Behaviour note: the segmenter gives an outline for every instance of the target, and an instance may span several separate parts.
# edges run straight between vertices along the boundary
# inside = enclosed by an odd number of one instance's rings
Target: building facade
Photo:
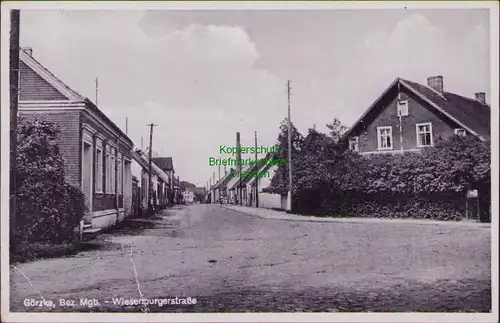
[[[66,177],[68,182],[81,188],[86,197],[86,201],[89,212],[85,218],[86,228],[97,230],[108,227],[122,220],[132,213],[132,175],[131,166],[132,160],[131,153],[133,146],[132,141],[92,102],[71,89],[33,58],[32,50],[20,50],[20,67],[19,112],[21,117],[29,118],[35,115],[41,115],[44,119],[56,123],[60,129],[59,148],[64,161]]]
[[[490,138],[490,108],[486,101],[484,92],[475,93],[474,98],[467,98],[444,90],[444,81],[442,76],[434,76],[428,78],[426,86],[415,82],[397,78],[367,110],[348,132],[349,148],[363,154],[380,153],[390,153],[410,151],[418,151],[425,147],[433,146],[436,140],[448,138],[453,135],[472,135],[484,140]]]

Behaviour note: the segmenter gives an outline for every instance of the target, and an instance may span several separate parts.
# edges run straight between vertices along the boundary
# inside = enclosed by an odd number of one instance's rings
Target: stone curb
[[[253,216],[265,219],[280,220],[288,221],[305,222],[333,223],[356,224],[383,224],[387,223],[392,224],[417,225],[426,226],[443,226],[466,227],[477,229],[481,228],[484,229],[491,229],[491,224],[487,223],[465,222],[437,221],[438,220],[417,220],[405,219],[361,218],[323,218],[311,216],[305,216],[288,214],[284,212],[280,212],[272,210],[269,210],[269,212],[277,213],[281,215],[274,215],[270,214],[266,215],[251,210],[256,208],[238,207],[223,205],[224,208],[239,212],[251,216]],[[265,210],[260,208],[259,208],[259,210]]]

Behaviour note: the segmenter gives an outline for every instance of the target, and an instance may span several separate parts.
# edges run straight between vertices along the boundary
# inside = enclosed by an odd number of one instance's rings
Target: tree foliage
[[[69,241],[74,238],[74,231],[86,210],[84,196],[80,189],[69,184],[65,181],[64,164],[57,142],[59,131],[58,126],[37,116],[29,119],[20,118],[18,127],[17,136],[18,145],[17,150],[16,181],[16,235],[19,241],[29,243],[37,241],[49,241],[53,243],[60,243]]]
[[[341,123],[336,117],[330,124],[326,124],[326,127],[330,130],[329,135],[333,140],[337,144],[342,138],[347,131],[349,129]]]
[[[279,151],[273,157],[283,161],[287,161],[286,165],[279,166],[278,169],[273,177],[268,191],[283,194],[287,192],[289,188],[289,179],[288,156],[288,120],[286,119],[280,123],[280,133],[279,133],[276,145],[279,146]],[[292,169],[296,167],[297,157],[300,156],[302,149],[302,144],[304,140],[303,136],[292,123],[291,126],[292,160]]]
[[[346,149],[339,141],[346,129],[336,119],[329,127],[331,132],[327,135],[319,132],[315,129],[310,129],[306,137],[300,140],[300,149],[293,154],[294,179],[293,183],[296,211],[304,213],[337,215],[430,218],[448,220],[463,218],[465,192],[470,189],[479,189],[482,205],[481,209],[487,211],[490,200],[490,145],[472,136],[453,136],[446,140],[437,141],[435,146],[427,148],[420,152],[400,154],[374,154],[370,156],[364,156]],[[282,182],[288,170],[281,166],[271,183]],[[282,127],[279,139],[283,139],[283,134],[286,129]]]

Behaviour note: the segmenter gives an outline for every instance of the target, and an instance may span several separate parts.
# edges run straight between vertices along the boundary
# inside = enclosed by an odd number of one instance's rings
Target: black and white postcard
[[[1,13],[1,190],[2,322],[498,322],[498,281],[499,7],[497,2],[402,2],[327,1],[81,2],[2,2]]]

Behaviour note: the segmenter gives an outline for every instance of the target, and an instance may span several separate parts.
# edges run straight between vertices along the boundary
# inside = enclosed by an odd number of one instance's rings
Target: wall
[[[24,62],[20,61],[19,66],[20,71],[19,86],[20,84],[19,99],[21,101],[25,100],[28,101],[53,100],[69,100],[66,97],[53,87],[44,79],[28,67]]]
[[[438,137],[446,138],[454,134],[454,129],[459,127],[438,113],[434,113],[434,109],[429,107],[418,98],[409,93],[402,93],[401,99],[408,99],[409,115],[402,117],[402,122],[403,146],[404,150],[418,149],[417,145],[416,130],[416,123],[432,122],[433,141],[435,142]],[[352,135],[359,136],[359,152],[378,152],[377,126],[392,126],[392,135],[393,147],[392,151],[400,151],[401,148],[400,139],[399,118],[397,114],[397,94],[394,93],[385,107],[368,125],[365,130],[358,131]]]
[[[273,194],[260,192],[259,195],[259,207],[266,208],[275,208],[280,209],[281,207],[281,195],[277,194]]]

